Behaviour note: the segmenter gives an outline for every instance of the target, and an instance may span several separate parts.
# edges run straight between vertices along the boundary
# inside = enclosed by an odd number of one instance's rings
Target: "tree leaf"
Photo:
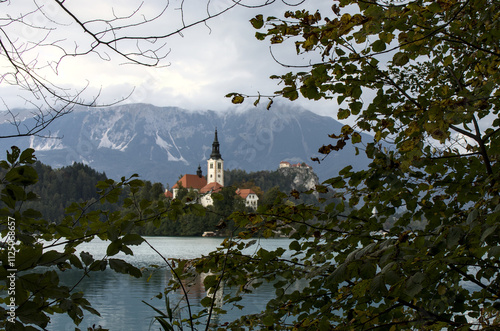
[[[263,15],[260,14],[256,16],[257,17],[251,19],[250,21],[252,25],[255,29],[259,29],[262,28],[264,24]]]

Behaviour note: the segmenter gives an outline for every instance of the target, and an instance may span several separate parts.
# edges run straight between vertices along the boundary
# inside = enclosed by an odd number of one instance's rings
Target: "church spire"
[[[219,148],[219,144],[217,132],[217,127],[215,130],[215,135],[214,140],[212,146],[212,152],[209,159],[207,161],[207,185],[213,183],[217,183],[223,187],[224,185],[224,162],[221,156]]]
[[[217,133],[217,129],[215,129],[215,135],[214,140],[212,146],[212,152],[210,156],[211,159],[222,159],[221,156],[219,149],[219,145]]]
[[[201,166],[200,164],[197,170],[197,176],[200,178],[202,178],[203,175],[202,174]]]

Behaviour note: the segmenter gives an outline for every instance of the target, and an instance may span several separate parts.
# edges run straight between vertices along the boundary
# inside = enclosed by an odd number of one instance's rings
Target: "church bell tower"
[[[214,182],[218,183],[222,186],[224,186],[224,169],[223,164],[224,162],[221,156],[219,149],[219,144],[218,140],[217,129],[215,129],[215,135],[214,140],[212,144],[212,152],[209,159],[207,161],[207,184]]]

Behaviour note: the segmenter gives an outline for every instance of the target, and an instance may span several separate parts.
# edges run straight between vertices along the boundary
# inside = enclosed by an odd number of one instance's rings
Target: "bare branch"
[[[276,0],[262,0],[258,3],[251,5],[244,4],[242,0],[230,0],[223,8],[211,9],[212,0],[207,0],[206,10],[203,17],[189,20],[188,10],[185,6],[185,1],[181,2],[180,8],[172,8],[168,0],[155,9],[150,2],[143,1],[126,11],[121,8],[103,7],[109,11],[94,11],[89,14],[70,3],[63,0],[40,1],[34,0],[22,3],[0,0],[3,5],[3,11],[0,15],[0,59],[2,67],[0,74],[0,83],[19,87],[22,93],[28,92],[30,97],[19,96],[35,109],[33,127],[22,127],[20,118],[4,103],[8,120],[14,127],[14,133],[0,134],[0,138],[18,137],[35,135],[45,137],[42,131],[56,119],[71,112],[76,104],[88,107],[110,106],[123,101],[127,97],[112,103],[103,104],[99,102],[100,90],[97,96],[90,98],[86,97],[90,83],[79,89],[68,88],[59,84],[47,74],[59,75],[65,59],[88,56],[97,56],[100,60],[107,61],[121,60],[125,64],[132,64],[148,67],[159,67],[170,65],[163,62],[171,52],[165,40],[176,35],[181,35],[186,30],[198,25],[205,25],[210,30],[209,21],[226,13],[235,7],[258,8],[272,4]],[[176,26],[165,24],[176,18],[181,20]]]

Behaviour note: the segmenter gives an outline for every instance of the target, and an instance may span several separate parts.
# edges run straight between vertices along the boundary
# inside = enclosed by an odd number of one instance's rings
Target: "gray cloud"
[[[290,70],[273,61],[269,49],[269,41],[259,41],[254,38],[255,31],[248,20],[260,13],[266,15],[280,16],[289,8],[280,1],[276,1],[270,6],[254,9],[238,7],[208,22],[188,29],[167,39],[166,49],[171,51],[165,59],[164,67],[152,68],[124,64],[113,56],[112,61],[105,61],[94,55],[65,59],[59,66],[57,75],[49,74],[50,79],[61,86],[77,89],[89,84],[83,96],[90,98],[100,94],[102,102],[107,103],[129,98],[124,102],[140,102],[149,103],[159,106],[176,106],[196,110],[204,109],[223,110],[234,107],[224,95],[230,92],[255,93],[269,94],[278,89],[277,82],[269,79],[269,75],[284,73]],[[173,31],[181,25],[180,1],[171,1],[168,11],[160,20],[144,28],[152,29],[151,33],[159,33],[158,29]],[[273,47],[273,53],[283,62],[289,64],[304,64],[309,60],[296,55],[293,43]],[[299,99],[298,104],[318,113],[334,116],[336,107],[332,102],[309,102]],[[187,24],[205,16],[207,12],[206,6],[200,6],[200,2],[192,2],[195,6],[185,7],[184,20]],[[1,83],[0,90],[9,106],[23,106],[24,102],[13,92],[13,88]],[[93,7],[88,3],[76,2],[75,7],[83,3],[83,8],[73,7],[89,17],[96,8],[103,8],[98,12],[111,13],[108,3],[98,2],[99,7]],[[213,13],[220,11],[233,2],[230,0],[210,1],[208,12]],[[117,9],[121,15],[134,8],[133,0],[121,2]],[[73,38],[83,42],[83,34],[78,29],[65,27],[65,31],[79,35]],[[306,1],[302,7],[308,7],[314,11],[320,4],[316,1]],[[154,8],[144,7],[144,13],[154,15]],[[329,10],[329,4],[321,4],[323,11]],[[157,1],[152,3],[161,6],[165,2]],[[94,10],[85,12],[89,7]],[[43,24],[41,17],[39,24]]]

